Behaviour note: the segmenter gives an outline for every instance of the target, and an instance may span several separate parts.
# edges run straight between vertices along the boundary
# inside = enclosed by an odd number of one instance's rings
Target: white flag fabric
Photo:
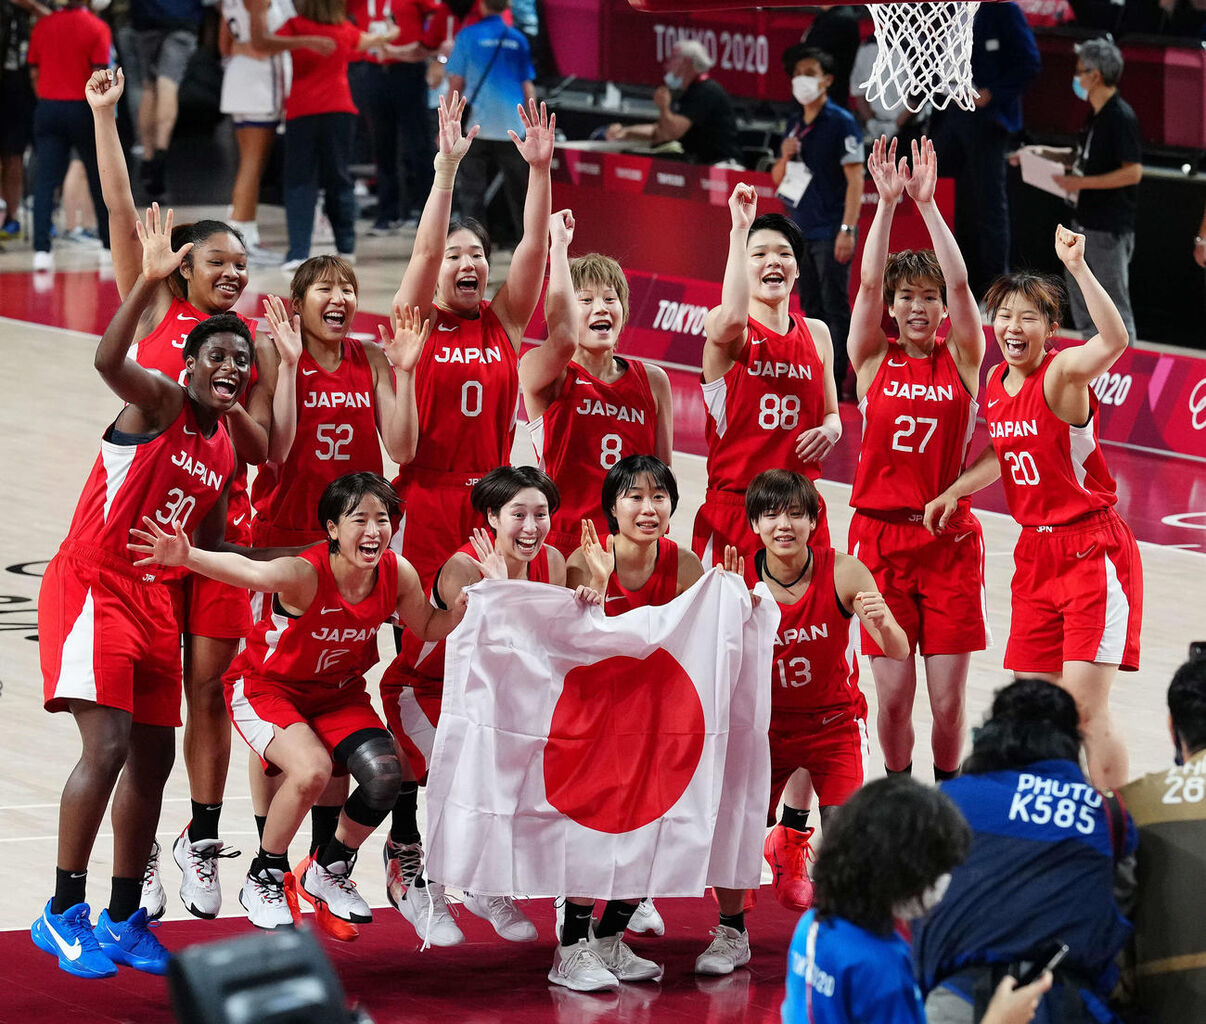
[[[770,667],[779,609],[764,587],[756,608],[740,576],[714,569],[667,606],[641,608],[612,619],[577,602],[569,589],[519,581],[483,581],[470,588],[466,617],[448,639],[443,700],[427,785],[428,829],[426,871],[434,880],[482,894],[562,895],[625,899],[699,895],[707,885],[737,889],[758,887],[769,790]]]

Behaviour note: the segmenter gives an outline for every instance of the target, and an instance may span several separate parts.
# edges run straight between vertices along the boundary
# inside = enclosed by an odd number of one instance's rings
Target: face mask
[[[942,875],[929,887],[917,896],[897,904],[893,908],[893,915],[901,920],[910,921],[924,916],[940,902],[946,893],[951,880],[950,872]]]
[[[821,93],[820,79],[814,76],[799,75],[792,78],[792,93],[796,101],[803,105],[810,103],[817,99]]]
[[[666,72],[664,76],[664,82],[669,89],[674,90],[678,90],[682,88],[683,84],[683,79],[672,72]]]
[[[1082,83],[1079,76],[1074,76],[1072,83],[1072,89],[1075,95],[1079,100],[1088,101],[1088,91]]]

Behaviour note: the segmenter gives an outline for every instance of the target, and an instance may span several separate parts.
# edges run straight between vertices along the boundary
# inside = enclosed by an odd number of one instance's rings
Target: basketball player
[[[856,509],[849,531],[849,550],[868,566],[913,649],[922,654],[933,719],[932,743],[935,778],[942,781],[957,775],[964,732],[964,698],[971,653],[988,646],[984,584],[984,552],[981,526],[964,499],[942,535],[929,535],[921,521],[926,503],[953,483],[964,467],[978,408],[975,398],[986,344],[980,316],[955,239],[932,200],[938,171],[933,145],[926,137],[912,146],[912,173],[903,157],[896,165],[896,143],[876,140],[868,165],[879,191],[879,203],[866,243],[848,345],[865,423],[850,504]],[[878,735],[888,773],[911,772],[914,737],[912,715],[917,678],[915,658],[887,658],[864,632],[861,651],[869,655],[878,697]],[[934,249],[889,253],[890,228],[895,209],[906,190],[915,203],[933,239]],[[881,327],[884,303],[899,329],[899,339],[889,341]],[[949,330],[941,340],[937,333],[949,314]]]
[[[440,711],[443,689],[445,647],[408,632],[403,635],[400,652],[381,678],[381,696],[388,724],[405,758],[407,769],[384,850],[387,896],[425,942],[438,947],[459,944],[465,938],[449,912],[442,885],[423,877],[421,838],[417,823],[417,785],[426,777]],[[464,589],[482,578],[481,564],[491,552],[504,559],[507,578],[564,585],[566,564],[560,553],[545,542],[560,497],[550,478],[536,468],[504,466],[489,472],[471,490],[474,511],[486,521],[493,536],[475,529],[470,542],[459,547],[437,572],[429,591],[430,604],[446,609],[462,598]],[[500,936],[514,942],[533,941],[537,930],[508,896],[488,897],[465,893],[465,907],[490,922]]]
[[[61,797],[55,894],[31,929],[34,944],[57,958],[61,969],[85,979],[113,975],[120,963],[155,974],[165,974],[169,954],[149,930],[149,913],[139,906],[143,876],[158,823],[163,788],[173,764],[182,682],[178,609],[182,596],[182,574],[149,561],[135,568],[127,550],[129,530],[147,517],[193,533],[206,545],[222,544],[228,491],[237,460],[223,421],[247,386],[255,355],[249,330],[234,316],[213,317],[194,327],[182,348],[188,383],[182,386],[126,356],[164,281],[189,253],[190,245],[171,250],[172,211],[161,221],[157,205],[134,227],[142,252],[141,271],[97,346],[95,364],[102,378],[126,405],[102,437],[101,450],[80,499],[66,539],[47,569],[39,596],[39,631],[46,710],[72,712],[84,747]],[[110,901],[93,931],[85,898],[87,866],[113,787],[114,874]]]
[[[754,570],[779,605],[780,618],[771,673],[772,701],[770,730],[771,786],[768,821],[772,825],[780,797],[794,771],[807,769],[818,796],[823,829],[837,808],[862,785],[869,748],[866,726],[867,704],[858,684],[856,641],[860,622],[886,656],[899,659],[909,655],[908,640],[876,586],[870,572],[858,559],[836,551],[814,535],[821,502],[813,484],[804,475],[784,470],[768,470],[755,477],[746,492],[748,524],[762,544],[754,559]],[[750,961],[750,948],[744,920],[745,892],[718,888],[719,923],[710,946],[696,961],[697,974],[726,974]],[[731,571],[743,571],[735,550],[726,551],[725,567]],[[811,904],[811,885],[804,874],[807,902]],[[767,838],[768,860],[773,834]]]
[[[925,524],[937,534],[950,529],[960,500],[1001,477],[1011,514],[1023,528],[1015,549],[1011,629],[1004,664],[1018,675],[1043,677],[1062,686],[1076,699],[1090,776],[1097,787],[1121,787],[1128,775],[1127,749],[1109,710],[1108,695],[1117,670],[1137,671],[1142,610],[1142,572],[1136,540],[1114,509],[1118,496],[1097,437],[1097,398],[1089,384],[1112,366],[1127,347],[1128,335],[1117,308],[1084,261],[1084,236],[1058,226],[1055,251],[1080,290],[1098,332],[1083,343],[1057,351],[1047,345],[1057,329],[1064,291],[1057,280],[1030,273],[1009,274],[992,283],[985,297],[1005,364],[993,368],[987,382],[986,415],[992,444],[950,487],[925,507]]]
[[[551,203],[550,166],[553,152],[555,120],[532,100],[527,110],[519,109],[526,137],[510,136],[530,168],[522,237],[512,257],[507,279],[491,302],[485,299],[491,243],[483,227],[475,222],[449,222],[456,169],[478,131],[475,125],[465,137],[460,130],[465,100],[454,93],[440,100],[438,146],[434,183],[422,213],[412,254],[393,302],[398,308],[419,308],[421,317],[433,320],[432,343],[425,348],[416,371],[419,434],[417,450],[397,481],[404,514],[393,545],[412,561],[426,589],[441,564],[481,522],[469,499],[474,483],[491,470],[509,462],[518,404],[517,355],[524,331],[539,298],[545,271]]]
[[[184,691],[188,707],[183,746],[192,802],[192,818],[173,844],[173,856],[182,872],[180,896],[189,912],[201,918],[215,918],[222,902],[216,862],[224,847],[217,834],[230,755],[230,726],[223,702],[221,679],[252,624],[248,594],[201,577],[187,577],[184,598]],[[246,251],[241,235],[220,221],[204,220],[177,228],[177,244],[193,242],[179,270],[160,283],[136,330],[133,355],[141,365],[186,384],[181,349],[190,330],[207,317],[232,311],[247,284]],[[139,273],[143,253],[135,229],[138,220],[114,113],[124,89],[123,72],[95,71],[84,90],[94,116],[99,171],[110,223],[113,264],[119,295],[127,295]],[[266,454],[271,392],[258,381],[254,365],[245,405],[234,406],[226,423],[241,463],[261,464]],[[247,498],[245,465],[239,467],[232,485],[226,535],[235,543],[250,544],[250,505]],[[155,842],[145,875],[143,903],[152,917],[162,916],[167,902],[158,868],[159,848]],[[273,346],[265,338],[257,348],[257,363],[265,361]],[[255,321],[241,317],[254,338]]]
[[[595,252],[571,261],[568,256],[574,228],[572,212],[564,209],[550,218],[550,277],[544,305],[548,342],[524,354],[518,368],[531,434],[540,463],[557,484],[562,500],[548,541],[568,557],[579,544],[583,518],[593,521],[597,532],[605,532],[608,523],[599,504],[599,494],[606,472],[629,454],[654,455],[667,466],[671,463],[673,443],[673,407],[669,378],[661,367],[616,355],[616,349],[629,313],[627,281],[618,262]]]
[[[668,465],[655,456],[634,454],[623,458],[608,471],[602,483],[602,507],[609,531],[606,546],[600,543],[593,518],[580,519],[580,544],[567,561],[567,586],[585,586],[604,596],[604,613],[614,616],[639,607],[665,605],[702,578],[704,568],[697,556],[668,538],[670,519],[678,503],[677,483]],[[664,933],[666,927],[651,898],[608,901],[599,921],[592,926],[593,898],[567,897],[559,927],[559,941],[549,980],[579,991],[613,987],[624,981],[655,980],[662,976],[662,966],[636,955],[623,940],[624,931]]]
[[[131,551],[145,555],[143,561],[181,566],[274,596],[271,616],[259,622],[226,677],[228,706],[235,726],[268,770],[284,777],[269,809],[258,855],[252,863],[239,896],[251,922],[261,928],[287,927],[296,923],[285,892],[289,864],[285,851],[305,815],[326,786],[334,767],[356,779],[357,786],[344,804],[336,833],[317,854],[303,860],[296,879],[299,894],[338,919],[355,924],[371,921],[372,913],[349,877],[360,846],[388,815],[397,795],[402,773],[393,741],[370,704],[363,673],[377,661],[377,629],[396,613],[421,640],[441,640],[464,617],[464,600],[443,611],[426,603],[414,569],[387,549],[397,495],[379,474],[360,472],[339,477],[326,488],[317,506],[328,544],[312,546],[299,556],[257,562],[232,552],[208,552],[192,547],[177,522],[169,534],[148,517],[144,529],[132,531]],[[476,565],[484,575],[495,575],[494,562]]]

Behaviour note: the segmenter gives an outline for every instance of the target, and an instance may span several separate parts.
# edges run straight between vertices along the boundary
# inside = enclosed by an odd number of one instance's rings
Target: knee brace
[[[376,827],[383,821],[393,807],[400,789],[402,773],[393,739],[385,730],[362,730],[339,745],[335,753],[342,760],[357,783],[357,788],[349,797],[344,809],[352,820],[369,827]],[[345,744],[350,748],[344,755]]]

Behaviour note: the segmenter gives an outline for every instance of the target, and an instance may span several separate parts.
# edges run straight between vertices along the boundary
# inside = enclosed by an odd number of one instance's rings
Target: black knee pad
[[[359,730],[336,747],[335,756],[346,765],[349,772],[358,784],[346,807],[350,817],[366,825],[378,825],[393,807],[398,795],[402,779],[402,772],[392,736],[384,729]],[[358,814],[375,817],[375,821],[361,819]]]

